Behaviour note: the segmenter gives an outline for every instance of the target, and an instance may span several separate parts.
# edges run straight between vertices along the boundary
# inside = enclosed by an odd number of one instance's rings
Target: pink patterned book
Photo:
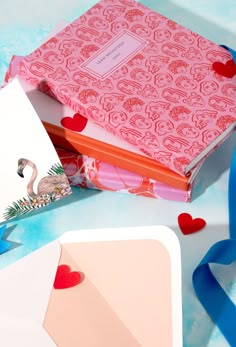
[[[171,186],[177,188],[177,190],[189,191],[198,172],[201,165],[197,166],[188,177],[182,176],[168,169],[163,165],[160,164],[126,142],[115,136],[96,124],[75,112],[69,107],[65,105],[58,106],[57,101],[40,92],[37,88],[24,81],[18,77],[18,79],[33,106],[37,111],[39,117],[48,133],[53,145],[92,157],[110,164],[113,166],[122,168],[126,171],[133,172],[141,176],[147,177],[158,182],[162,182],[166,187]],[[24,57],[15,55],[12,58],[5,76],[4,85],[8,84],[10,81],[16,77],[18,64]]]
[[[230,78],[216,72],[213,68],[214,63],[225,64],[232,59],[229,52],[210,41],[176,23],[133,0],[102,0],[31,54],[19,64],[19,76],[62,103],[67,105],[113,134],[123,139],[157,161],[165,161],[167,167],[184,176],[226,138],[234,130],[236,117],[236,76]]]

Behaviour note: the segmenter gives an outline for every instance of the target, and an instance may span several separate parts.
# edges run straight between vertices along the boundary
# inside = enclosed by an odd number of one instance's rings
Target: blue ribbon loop
[[[194,289],[199,300],[213,321],[220,330],[228,342],[232,347],[236,347],[236,306],[215,278],[210,268],[210,264],[219,264],[228,265],[236,260],[236,206],[233,205],[236,201],[236,150],[235,148],[232,159],[229,176],[228,191],[229,221],[230,238],[216,243],[211,247],[193,273],[192,280]]]
[[[233,59],[236,64],[236,51],[229,47],[225,45],[219,45],[229,51],[232,56]]]

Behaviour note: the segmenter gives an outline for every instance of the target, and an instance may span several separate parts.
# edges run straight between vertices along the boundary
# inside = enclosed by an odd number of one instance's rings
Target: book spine
[[[191,198],[192,188],[187,191],[175,188],[146,177],[141,176],[122,169],[114,165],[108,164],[104,162],[84,155],[71,152],[58,147],[56,147],[57,152],[66,174],[71,185],[85,188],[103,190],[136,195],[138,196],[153,197],[151,198],[183,202],[190,202]]]

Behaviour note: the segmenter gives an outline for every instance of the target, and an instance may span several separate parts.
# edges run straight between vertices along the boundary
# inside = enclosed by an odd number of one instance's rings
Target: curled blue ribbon
[[[232,347],[236,347],[236,307],[230,298],[220,285],[213,275],[209,265],[212,264],[219,264],[228,265],[236,260],[236,214],[234,208],[234,204],[236,200],[236,150],[235,148],[233,155],[230,168],[228,188],[229,223],[230,238],[216,243],[211,247],[193,273],[192,280],[196,295],[206,311],[222,333],[228,342]]]
[[[219,45],[229,51],[232,56],[233,59],[236,64],[236,51],[229,47],[225,45]]]

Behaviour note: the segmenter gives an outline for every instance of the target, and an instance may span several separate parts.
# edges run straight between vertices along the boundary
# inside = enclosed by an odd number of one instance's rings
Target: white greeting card
[[[0,222],[7,220],[26,213],[37,208],[44,206],[67,195],[71,194],[70,186],[54,147],[45,130],[38,116],[21,86],[18,80],[15,79],[6,86],[0,90],[0,113],[1,117],[0,138],[0,152],[1,156],[0,181]]]

